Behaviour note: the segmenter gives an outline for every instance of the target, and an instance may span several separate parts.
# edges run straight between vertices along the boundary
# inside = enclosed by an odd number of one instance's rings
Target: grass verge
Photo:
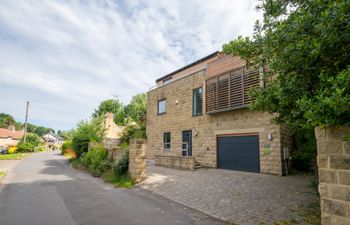
[[[118,175],[111,169],[110,169],[103,172],[101,177],[104,181],[104,182],[113,184],[115,187],[122,188],[130,188],[134,185],[134,181],[133,180],[129,174]],[[79,158],[73,158],[69,159],[70,162],[72,167],[74,168],[88,171],[88,169],[84,166]]]
[[[31,154],[32,153],[14,153],[10,154],[0,154],[0,160],[20,160],[24,158],[25,158]]]
[[[321,221],[320,202],[318,201],[316,202],[315,202],[306,207],[303,207],[293,208],[292,211],[297,213],[300,217],[302,220],[303,224],[314,225],[321,225]],[[293,219],[289,220],[281,221],[278,221],[273,224],[278,225],[298,225],[301,223],[297,220]]]
[[[110,183],[114,185],[115,187],[130,188],[134,185],[133,179],[131,178],[129,174],[118,175],[113,172],[112,170],[107,170],[109,171],[105,171],[102,175],[102,179],[107,183]]]

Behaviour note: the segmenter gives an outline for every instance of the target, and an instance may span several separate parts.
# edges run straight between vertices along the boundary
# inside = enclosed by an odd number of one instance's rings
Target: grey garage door
[[[259,147],[259,141],[257,135],[250,136],[232,136],[218,137],[218,168],[236,170],[252,172],[260,172]]]

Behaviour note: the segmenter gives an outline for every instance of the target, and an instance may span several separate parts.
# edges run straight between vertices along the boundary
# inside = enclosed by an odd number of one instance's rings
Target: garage
[[[219,136],[217,139],[217,152],[218,168],[224,169],[235,170],[260,173],[259,147],[259,140],[258,135],[246,135],[244,136]]]

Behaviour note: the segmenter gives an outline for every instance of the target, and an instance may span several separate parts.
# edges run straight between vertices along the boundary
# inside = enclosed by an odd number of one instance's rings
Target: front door
[[[182,156],[192,156],[192,131],[190,130],[186,131],[183,131],[182,136],[182,143],[183,141],[182,148]]]

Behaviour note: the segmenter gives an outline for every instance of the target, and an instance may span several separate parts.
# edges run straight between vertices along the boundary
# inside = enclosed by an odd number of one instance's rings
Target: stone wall
[[[350,142],[344,141],[344,137],[346,134],[350,134],[350,127],[328,127],[326,128],[316,128],[315,130],[317,141],[318,154],[317,159],[319,175],[319,189],[321,200],[321,213],[322,225],[350,225]]]
[[[171,168],[181,169],[188,170],[194,170],[195,166],[195,162],[193,157],[166,156],[160,155],[155,155],[154,159],[155,163],[155,165],[159,166],[163,166]]]
[[[271,115],[246,109],[242,109],[214,114],[209,115],[204,113],[200,116],[192,116],[192,97],[193,89],[200,87],[204,87],[204,83],[207,77],[205,69],[203,70],[148,92],[147,119],[147,145],[148,143],[147,157],[152,158],[157,155],[181,157],[182,131],[188,130],[192,130],[192,154],[197,164],[201,166],[213,167],[217,167],[217,137],[221,135],[236,134],[253,134],[259,136],[260,161],[260,169],[261,173],[265,173],[282,175],[283,171],[283,166],[282,153],[283,147],[289,143],[287,133],[278,126],[271,123]],[[167,101],[167,112],[161,115],[157,115],[157,104],[159,100],[165,98]],[[163,145],[163,132],[171,132],[171,150],[164,150]],[[268,134],[272,134],[272,140],[267,139]]]
[[[146,175],[146,150],[147,144],[146,146],[146,141],[141,139],[132,139],[131,141],[130,139],[129,152],[129,173],[136,183],[140,182],[145,179]]]

